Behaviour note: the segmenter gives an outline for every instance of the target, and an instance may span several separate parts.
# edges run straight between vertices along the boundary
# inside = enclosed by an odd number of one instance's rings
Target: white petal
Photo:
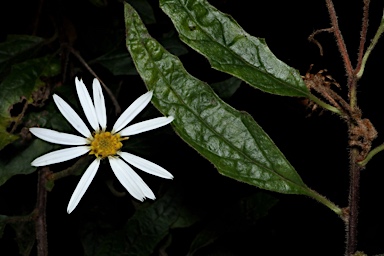
[[[113,133],[119,132],[122,129],[134,118],[147,106],[150,101],[152,97],[153,93],[152,91],[148,91],[148,92],[144,94],[134,101],[121,115],[116,122],[113,127],[112,132]]]
[[[95,131],[99,131],[99,126],[98,122],[94,105],[86,87],[85,86],[82,80],[78,80],[77,76],[75,80],[77,93],[82,107],[86,117],[89,122],[91,126]]]
[[[31,164],[33,166],[44,166],[48,165],[62,162],[75,158],[84,154],[88,152],[90,147],[86,146],[78,146],[76,147],[72,147],[55,151],[46,154],[35,159]]]
[[[96,77],[93,81],[93,94],[94,104],[98,121],[102,129],[105,130],[107,122],[106,111],[105,102],[101,86],[100,87],[100,83]]]
[[[80,133],[87,138],[91,138],[92,137],[91,133],[85,124],[82,120],[77,114],[62,98],[55,94],[54,93],[53,98],[58,108],[62,114],[75,129]]]
[[[109,161],[112,169],[115,175],[120,182],[132,196],[138,200],[143,201],[146,197],[151,199],[155,199],[155,196],[151,190],[141,178],[137,174],[134,170],[123,161],[119,158],[109,157]]]
[[[120,135],[123,136],[129,136],[134,135],[151,130],[164,126],[168,124],[174,120],[173,116],[168,116],[170,117],[160,117],[141,122],[131,125],[124,129],[120,131]]]
[[[173,175],[166,170],[160,166],[154,163],[142,158],[126,152],[119,152],[118,155],[120,156],[126,161],[130,164],[143,171],[156,176],[168,179],[173,179]]]
[[[86,138],[71,134],[66,133],[58,132],[57,131],[44,128],[40,128],[34,127],[33,128],[29,128],[30,132],[40,139],[53,143],[64,145],[85,145],[89,143],[87,139]]]
[[[92,181],[99,167],[100,163],[100,159],[96,158],[89,166],[81,178],[77,186],[72,195],[67,208],[67,213],[70,214],[76,207]]]

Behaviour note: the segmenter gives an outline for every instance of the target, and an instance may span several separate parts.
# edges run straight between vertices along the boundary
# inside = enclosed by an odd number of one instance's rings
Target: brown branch
[[[349,202],[349,214],[348,223],[346,223],[347,234],[346,241],[346,250],[345,255],[348,256],[352,255],[356,252],[357,246],[357,234],[358,216],[358,212],[360,185],[360,175],[361,167],[357,163],[357,159],[359,154],[358,149],[351,149],[350,156],[350,179]]]
[[[49,167],[43,167],[38,173],[38,180],[37,197],[36,210],[37,214],[35,222],[36,235],[37,245],[37,256],[48,256],[48,244],[46,226],[46,211],[47,195],[46,184],[47,180],[47,176],[50,172]]]
[[[358,73],[361,67],[364,54],[364,48],[366,40],[367,33],[369,20],[369,8],[370,0],[364,0],[363,15],[362,24],[360,41],[359,48],[357,63],[357,65],[355,71],[356,75]]]
[[[349,78],[353,76],[354,72],[350,59],[348,54],[347,49],[340,30],[338,24],[338,22],[335,9],[332,0],[326,0],[326,3],[330,17],[334,35],[335,35],[339,51],[341,54],[347,74]]]
[[[329,33],[333,32],[333,28],[327,28],[325,29],[320,29],[315,31],[308,37],[308,41],[309,41],[317,45],[320,51],[320,56],[323,56],[323,50],[322,46],[314,37],[318,34],[324,32],[329,32]]]

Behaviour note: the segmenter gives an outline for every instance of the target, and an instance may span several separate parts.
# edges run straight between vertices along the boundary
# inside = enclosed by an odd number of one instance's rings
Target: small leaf
[[[313,195],[312,191],[304,184],[300,177],[273,142],[249,114],[237,111],[221,100],[212,90],[209,86],[188,74],[183,67],[179,59],[168,52],[156,41],[151,37],[135,11],[129,4],[125,3],[125,18],[127,33],[126,44],[139,73],[150,90],[154,90],[153,104],[165,115],[173,115],[175,119],[172,124],[179,136],[202,155],[215,165],[219,172],[224,175],[240,181],[266,189],[282,193],[294,194]]]
[[[205,0],[197,0],[193,1],[185,0],[160,0],[160,6],[163,10],[172,20],[177,30],[182,41],[184,42],[208,59],[213,68],[230,74],[241,79],[254,87],[269,93],[286,96],[294,96],[305,97],[310,94],[298,71],[290,67],[275,57],[266,44],[264,40],[252,36],[243,30],[233,18],[228,15],[222,13],[212,6]]]

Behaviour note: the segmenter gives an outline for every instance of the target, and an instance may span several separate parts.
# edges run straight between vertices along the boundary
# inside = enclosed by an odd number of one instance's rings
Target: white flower
[[[122,114],[118,119],[110,132],[106,131],[106,126],[107,122],[104,98],[100,84],[98,80],[94,78],[93,85],[93,102],[83,82],[76,77],[76,88],[79,99],[87,120],[94,131],[92,134],[87,126],[76,113],[62,98],[55,94],[53,96],[54,101],[62,114],[68,121],[83,137],[43,128],[30,128],[30,132],[40,139],[53,143],[74,146],[51,152],[37,158],[30,164],[33,166],[43,166],[63,162],[77,157],[87,153],[95,155],[96,159],[91,163],[81,178],[77,186],[72,195],[67,208],[67,212],[70,213],[74,210],[92,181],[98,169],[102,159],[108,158],[111,167],[116,177],[132,196],[138,200],[142,201],[146,198],[155,199],[155,196],[151,190],[140,177],[127,163],[147,173],[171,180],[173,176],[163,168],[149,161],[129,153],[120,151],[122,145],[121,141],[128,139],[129,136],[158,128],[168,124],[174,120],[173,116],[156,118],[134,124],[126,127],[128,123],[140,113],[147,105],[150,101],[153,95],[152,91],[147,92],[134,101]]]

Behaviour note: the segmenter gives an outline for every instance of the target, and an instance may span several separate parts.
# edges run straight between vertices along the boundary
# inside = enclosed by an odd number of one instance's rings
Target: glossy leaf
[[[178,58],[170,54],[155,40],[149,35],[144,25],[132,7],[125,3],[125,18],[127,33],[126,44],[139,73],[149,89],[154,91],[154,97],[151,102],[165,115],[172,115],[176,119],[171,123],[179,136],[203,156],[213,163],[220,173],[237,180],[266,189],[282,193],[312,195],[311,191],[304,183],[291,165],[268,136],[249,114],[235,110],[220,99],[208,85],[191,76],[186,72]]]
[[[172,20],[177,30],[182,41],[184,42],[208,59],[213,68],[230,74],[243,80],[252,86],[269,93],[286,96],[294,96],[305,97],[309,95],[309,91],[303,81],[298,71],[290,67],[278,59],[270,50],[263,39],[254,37],[245,32],[232,17],[221,12],[212,6],[205,0],[160,0],[160,6],[163,10]]]
[[[0,93],[0,150],[10,143],[16,140],[19,137],[6,131],[12,123],[22,118],[22,114],[11,114],[11,111],[15,104],[23,102],[23,104],[27,104],[33,102],[33,93],[37,91],[41,87],[45,84],[40,80],[40,76],[52,76],[57,74],[59,70],[58,65],[50,56],[38,59],[32,59],[19,64],[13,65],[11,72],[2,82],[0,85],[1,88]]]

